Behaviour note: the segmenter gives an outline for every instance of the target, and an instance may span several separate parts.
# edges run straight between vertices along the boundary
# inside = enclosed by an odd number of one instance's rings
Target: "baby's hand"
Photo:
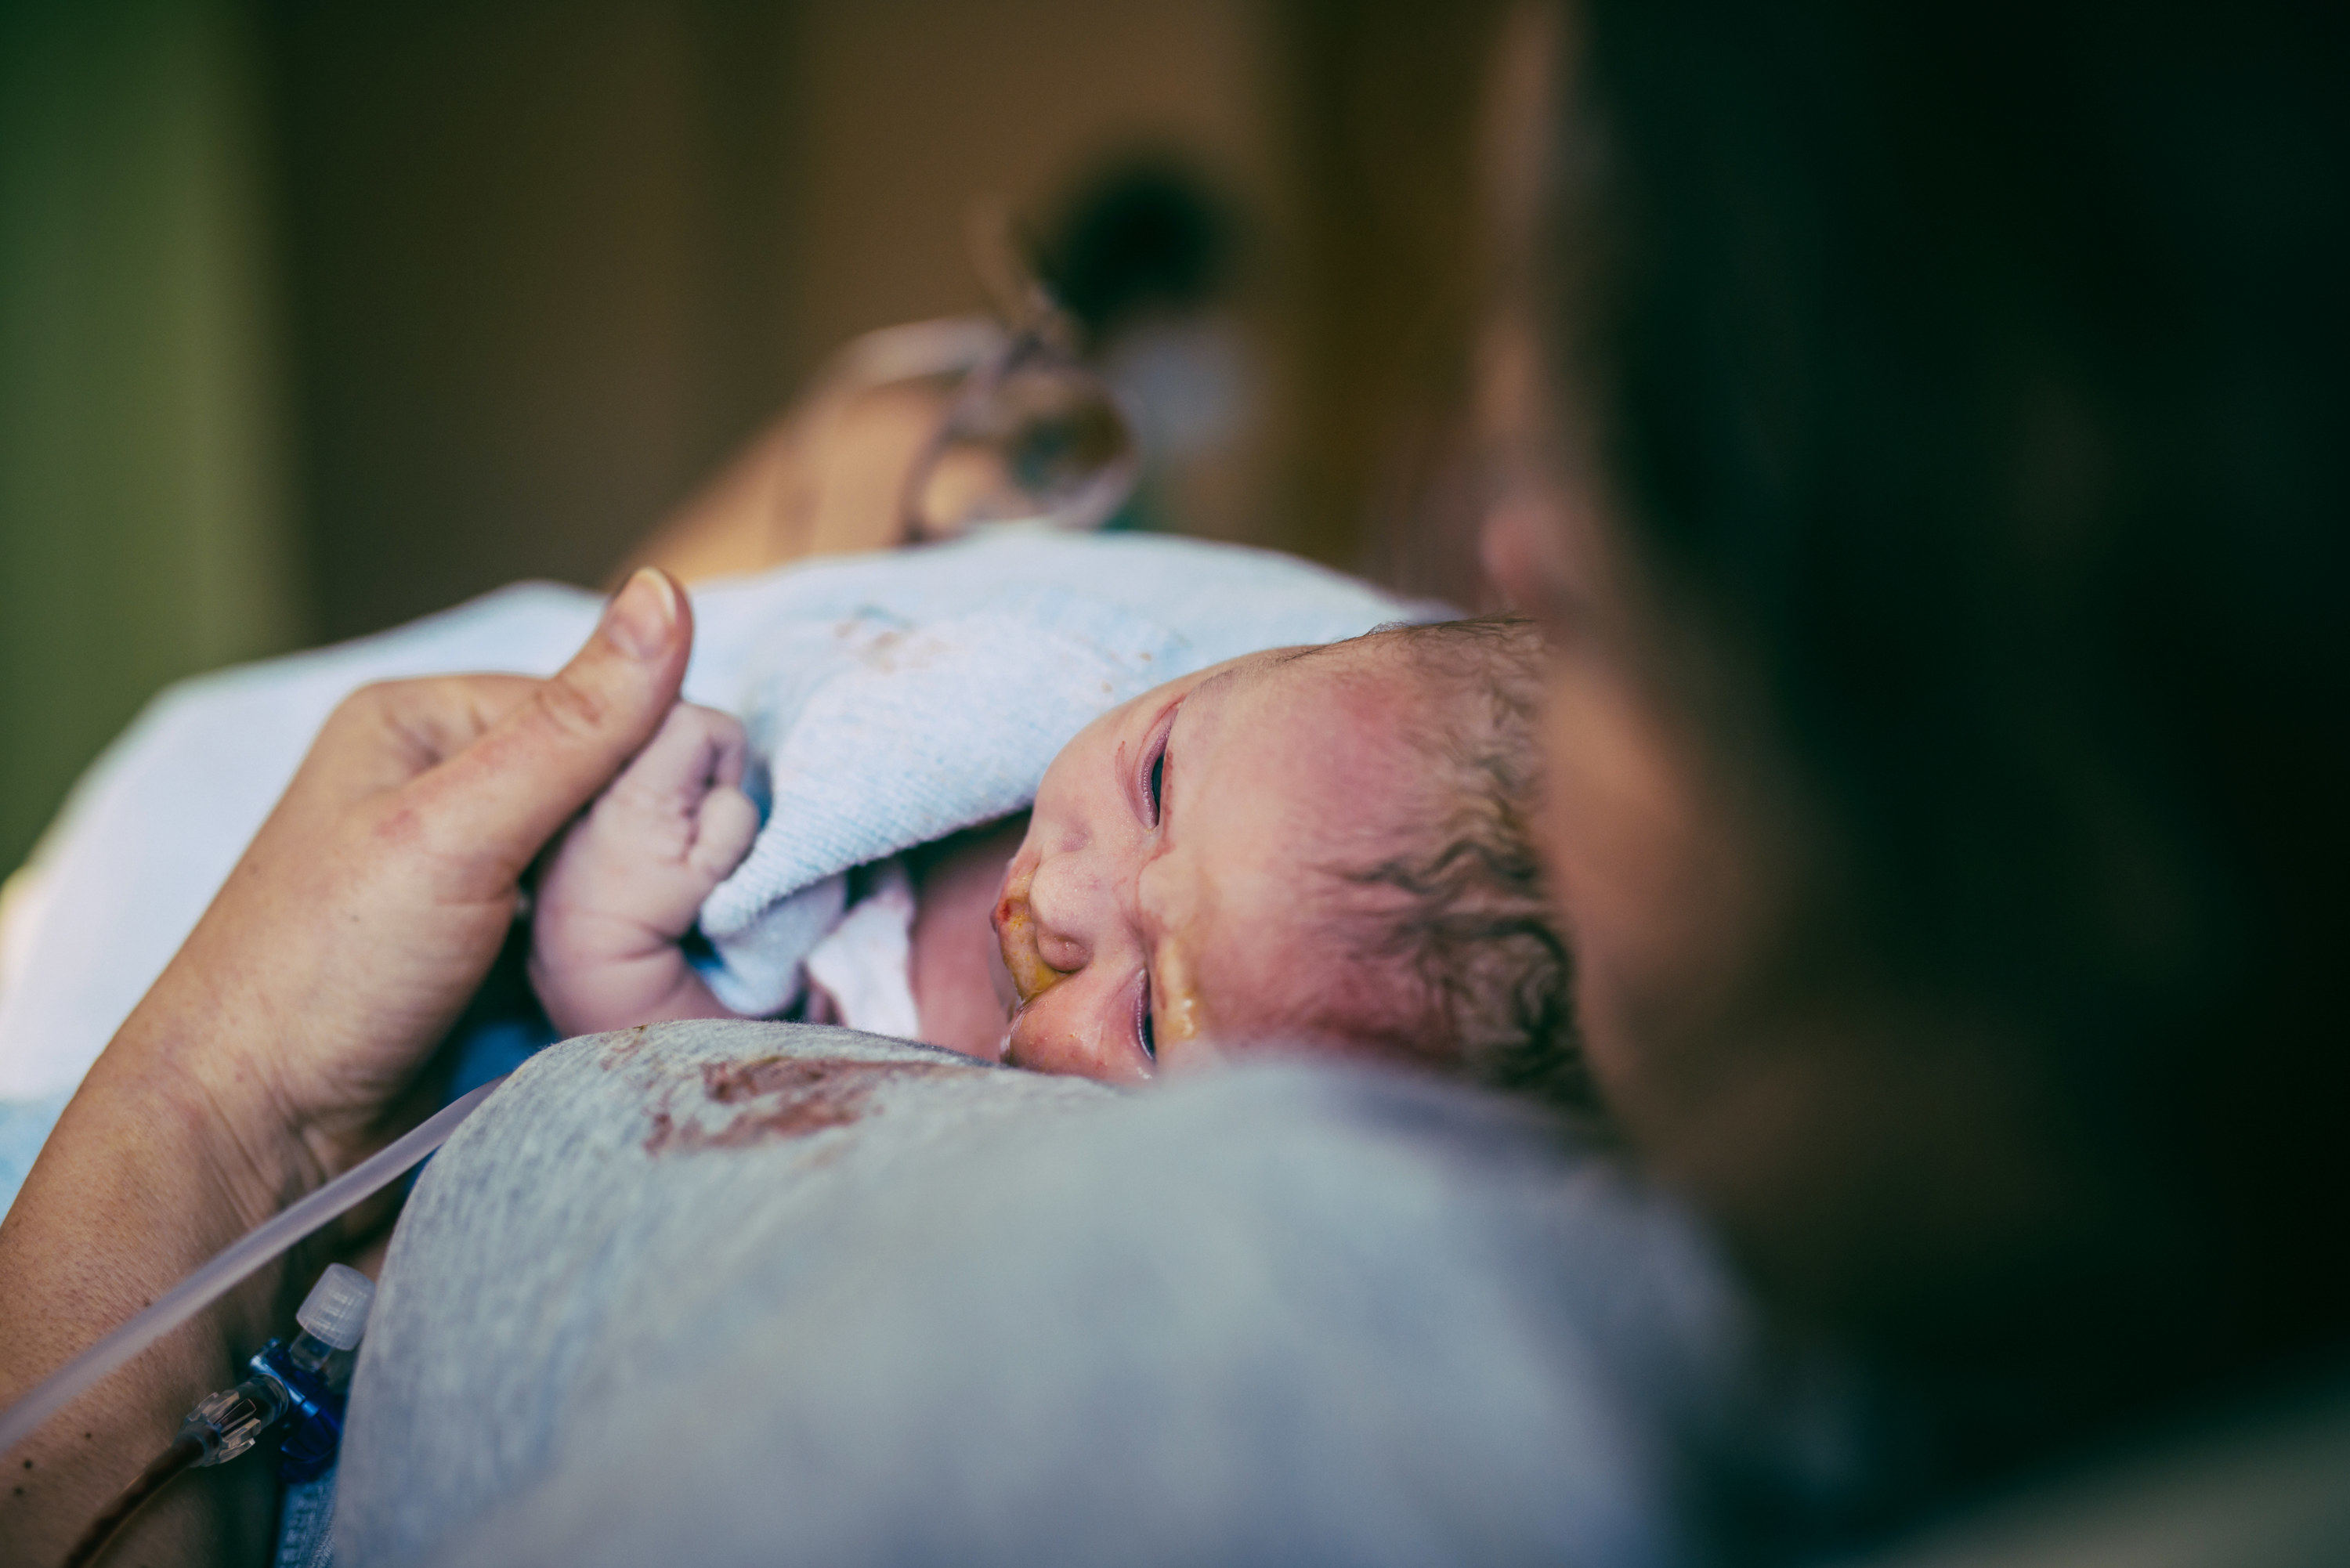
[[[533,926],[532,981],[553,1024],[567,1036],[679,1018],[730,1016],[688,964],[679,945],[709,893],[745,857],[758,827],[756,808],[741,789],[747,749],[741,725],[727,714],[681,702],[654,738],[564,836],[538,886]]]

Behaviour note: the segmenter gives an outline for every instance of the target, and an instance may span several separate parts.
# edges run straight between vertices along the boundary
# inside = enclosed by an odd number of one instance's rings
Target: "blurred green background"
[[[1466,592],[1459,404],[1474,282],[1473,109],[1498,5],[1428,7],[1395,0],[492,0],[328,6],[287,0],[0,0],[0,873],[19,863],[79,772],[159,687],[192,671],[388,626],[525,576],[593,584],[732,448],[775,413],[829,348],[865,328],[979,305],[962,236],[969,202],[989,192],[1037,217],[1105,162],[1145,148],[1181,159],[1246,217],[1248,264],[1232,308],[1251,337],[1264,463],[1180,527],[1291,548],[1421,591]]]
[[[203,0],[151,0],[137,5],[36,6],[9,2],[0,19],[0,867],[18,860],[75,774],[158,686],[183,673],[296,644],[314,625],[292,490],[277,258],[269,241],[253,41],[231,7]]]

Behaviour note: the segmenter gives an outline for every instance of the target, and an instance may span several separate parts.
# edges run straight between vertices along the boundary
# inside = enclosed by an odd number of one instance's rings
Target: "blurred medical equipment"
[[[1111,387],[1080,359],[1082,331],[1020,255],[1001,202],[976,203],[968,225],[972,260],[995,314],[909,323],[864,334],[843,348],[820,377],[814,402],[818,421],[835,420],[860,395],[931,383],[945,396],[944,410],[906,472],[898,501],[898,543],[938,542],[978,531],[1016,527],[1082,531],[1099,527],[1115,514],[1133,492],[1143,464],[1136,421]]]
[[[974,203],[967,225],[972,260],[1007,332],[1002,346],[966,376],[927,447],[909,472],[902,505],[909,539],[951,538],[972,527],[1023,524],[1083,529],[1106,523],[1130,493],[1140,471],[1140,448],[1131,421],[1109,386],[1079,361],[1080,329],[1030,268],[1012,237],[1010,215],[999,201]]]

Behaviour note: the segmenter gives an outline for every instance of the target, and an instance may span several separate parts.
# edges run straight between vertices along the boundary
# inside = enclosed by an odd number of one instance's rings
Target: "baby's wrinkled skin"
[[[562,837],[536,891],[530,973],[551,1023],[566,1036],[681,1018],[730,1016],[686,961],[681,945],[710,892],[747,856],[758,826],[757,809],[741,788],[748,750],[740,722],[714,710],[681,703],[673,709],[655,737]]]
[[[996,885],[991,933],[983,905],[947,921],[929,919],[932,886],[972,885],[971,876],[917,880],[926,909],[915,929],[914,986],[931,1043],[1035,1069],[1126,1083],[1195,1069],[1269,1042],[1317,1044],[1377,1034],[1409,1004],[1378,967],[1352,961],[1333,940],[1323,868],[1359,861],[1425,806],[1426,784],[1403,737],[1421,696],[1369,645],[1253,654],[1158,688],[1096,720],[1061,752],[1045,775],[1024,836]],[[532,975],[556,1028],[572,1034],[678,1017],[729,1015],[685,962],[680,945],[702,900],[748,851],[756,818],[742,790],[742,731],[725,715],[681,705],[658,737],[564,839],[539,889]],[[1001,866],[1003,838],[974,846]]]
[[[1369,859],[1427,793],[1418,763],[1400,738],[1419,696],[1371,646],[1348,644],[1323,651],[1279,650],[1245,657],[1162,686],[1095,721],[1061,752],[1045,778],[995,916],[1005,962],[1024,996],[1007,1036],[1003,1058],[1025,1066],[1118,1082],[1189,1070],[1269,1041],[1333,1040],[1407,1006],[1376,968],[1348,961],[1333,939],[1325,868]]]

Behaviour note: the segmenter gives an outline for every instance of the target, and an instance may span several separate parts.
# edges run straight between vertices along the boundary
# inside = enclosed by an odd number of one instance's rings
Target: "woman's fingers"
[[[306,783],[337,802],[348,802],[396,789],[462,752],[528,701],[544,682],[536,679],[512,674],[421,678],[380,683],[354,691],[330,716],[304,766]]]
[[[239,1024],[189,1064],[224,1096],[260,1086],[246,1109],[255,1119],[284,1121],[325,1172],[364,1152],[509,935],[519,877],[542,846],[642,748],[674,704],[690,650],[692,618],[681,592],[659,572],[631,578],[581,651],[553,679],[452,678],[374,688],[348,702],[323,732],[296,778],[150,1001],[188,991]]]

